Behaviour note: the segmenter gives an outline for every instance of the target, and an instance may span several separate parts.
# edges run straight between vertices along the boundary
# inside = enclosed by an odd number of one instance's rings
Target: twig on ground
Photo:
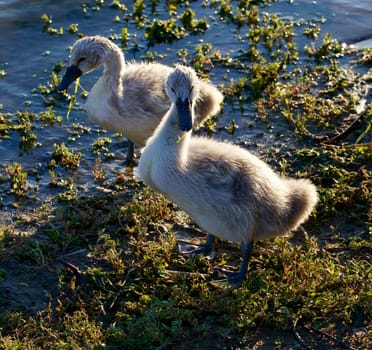
[[[348,126],[345,130],[335,136],[324,141],[326,143],[332,143],[343,139],[349,135],[360,123],[362,120],[367,114],[369,108],[367,105],[367,108],[360,113],[357,117],[352,123],[352,124]]]
[[[316,333],[327,339],[327,340],[332,342],[335,344],[336,344],[344,349],[351,350],[357,350],[344,342],[323,331],[319,329],[315,328],[311,326],[303,325],[303,328],[307,331],[312,334]]]
[[[301,336],[297,330],[297,324],[300,318],[296,318],[293,323],[293,325],[292,330],[296,339],[305,349],[309,349],[310,350],[311,348]]]

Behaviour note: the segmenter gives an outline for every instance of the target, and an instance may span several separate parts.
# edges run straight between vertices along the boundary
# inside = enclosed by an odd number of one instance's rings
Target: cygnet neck
[[[178,125],[178,112],[175,104],[172,103],[171,107],[162,120],[155,132],[152,141],[162,145],[162,151],[165,157],[171,158],[169,154],[172,154],[174,159],[178,163],[185,163],[187,158],[189,141],[191,137],[191,131],[185,132],[180,129]]]
[[[110,84],[112,84],[112,90],[121,93],[123,88],[122,79],[122,75],[125,65],[125,60],[124,55],[121,50],[117,46],[110,43],[105,49],[105,55],[103,64],[104,66],[104,79]]]

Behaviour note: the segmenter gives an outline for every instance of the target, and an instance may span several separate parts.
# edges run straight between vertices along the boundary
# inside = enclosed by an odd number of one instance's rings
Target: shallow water
[[[114,16],[119,13],[106,5],[100,12],[89,11],[85,16],[82,12],[82,5],[85,1],[64,0],[60,1],[5,0],[0,2],[0,69],[7,70],[7,76],[0,80],[0,101],[4,106],[3,111],[13,111],[21,108],[25,103],[32,102],[36,109],[41,107],[40,100],[32,98],[30,91],[36,88],[39,83],[45,83],[49,78],[51,68],[59,61],[67,57],[66,47],[72,44],[76,36],[68,33],[67,28],[71,23],[79,23],[79,31],[87,35],[100,34],[108,36],[112,28],[117,34],[125,22],[114,23]],[[297,20],[310,20],[316,22],[322,22],[322,33],[330,32],[335,39],[349,43],[355,43],[372,39],[372,28],[371,24],[372,8],[370,0],[362,0],[356,1],[340,0],[318,1],[298,0],[288,1],[280,1],[265,9],[269,12],[276,13],[283,17],[291,17]],[[236,49],[234,40],[227,40],[229,36],[234,36],[234,31],[231,27],[215,31],[211,30],[207,32],[205,41],[213,39],[212,43],[214,47],[226,51]],[[40,17],[44,12],[53,17],[53,26],[65,28],[65,36],[51,36],[41,31],[43,23]],[[173,55],[178,48],[185,45],[185,39],[168,46],[166,64],[178,60]],[[210,9],[205,10],[199,7],[196,11],[199,18],[205,12],[211,14]],[[138,43],[145,45],[142,35],[138,35]],[[131,35],[137,30],[133,25],[129,25]],[[131,1],[122,1],[130,8]],[[194,43],[198,41],[199,37],[195,37]],[[136,58],[142,54],[139,52]],[[127,54],[126,58],[132,58]],[[191,4],[194,8],[198,6]]]
[[[100,34],[108,37],[112,32],[120,36],[122,26],[128,26],[130,37],[129,49],[126,53],[126,59],[139,59],[146,53],[146,42],[143,36],[144,30],[137,29],[134,23],[123,21],[115,22],[115,16],[121,15],[119,11],[109,7],[110,1],[99,11],[94,9],[95,1],[88,2],[72,0],[54,1],[11,0],[0,2],[0,69],[5,71],[6,75],[0,78],[0,101],[3,113],[27,110],[38,113],[46,108],[38,90],[39,83],[45,85],[50,79],[52,69],[57,63],[66,59],[68,55],[67,47],[76,40],[77,34],[70,34],[67,29],[72,23],[78,23],[80,33],[87,35]],[[106,136],[105,132],[89,121],[82,110],[74,109],[68,121],[66,118],[67,104],[62,102],[54,107],[56,114],[64,117],[61,125],[38,127],[37,134],[41,147],[35,147],[30,155],[19,149],[20,137],[13,133],[11,139],[0,139],[0,164],[10,164],[14,161],[20,161],[26,171],[33,169],[42,175],[36,180],[29,176],[28,180],[31,185],[38,185],[41,198],[47,196],[51,190],[45,186],[50,181],[47,165],[53,150],[53,143],[70,142],[72,147],[83,154],[76,182],[95,186],[92,177],[92,163],[94,159],[91,150],[91,144],[100,136]],[[350,44],[362,41],[369,45],[372,34],[371,20],[372,8],[370,0],[352,1],[343,0],[319,1],[294,0],[277,2],[264,10],[273,13],[277,13],[282,17],[290,17],[299,22],[311,21],[315,23],[321,23],[321,38],[327,31],[335,38]],[[167,45],[163,44],[155,46],[152,50],[165,55],[161,60],[164,64],[172,64],[178,61],[177,50],[185,46],[192,52],[195,45],[202,42],[211,42],[214,48],[226,52],[233,52],[239,49],[240,42],[236,40],[237,34],[234,27],[212,19],[213,9],[200,7],[200,3],[189,2],[199,18],[207,17],[210,28],[205,35],[187,36],[186,38]],[[268,146],[275,136],[269,134],[264,126],[258,126],[253,132],[248,128],[240,128],[235,135],[235,143],[252,137]],[[115,138],[109,149],[116,157],[105,159],[102,165],[108,172],[120,169],[125,154],[121,149],[123,139]],[[43,23],[40,17],[45,13],[52,17],[52,26],[57,28],[64,27],[64,36],[52,35],[42,31]],[[231,118],[238,119],[241,126],[252,119],[248,108],[242,112],[233,110],[228,105],[223,112]],[[88,91],[101,73],[100,69],[82,78],[80,83]],[[212,71],[211,80],[217,84],[224,82],[223,75],[229,72],[217,70]],[[73,126],[78,123],[90,129],[86,132],[76,132]],[[158,4],[158,11],[155,16],[161,18],[165,13],[164,6]],[[137,34],[138,52],[132,51],[135,32]],[[6,207],[13,199],[5,197],[2,202]],[[131,10],[133,1],[121,1]],[[84,3],[88,4],[88,10],[86,14],[81,11]],[[231,137],[228,133],[222,131],[218,137]],[[302,37],[298,35],[299,47],[303,46]],[[276,133],[287,126],[279,124]],[[149,18],[153,16],[147,8],[146,13]]]

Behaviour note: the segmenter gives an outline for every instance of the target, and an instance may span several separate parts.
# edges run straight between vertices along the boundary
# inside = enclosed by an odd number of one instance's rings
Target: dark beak
[[[68,67],[63,77],[61,82],[58,87],[59,91],[64,90],[73,82],[82,75],[82,71],[76,66],[74,65],[72,65]]]
[[[189,99],[183,100],[179,97],[176,102],[176,106],[178,113],[178,121],[180,130],[186,132],[192,129],[192,105]]]

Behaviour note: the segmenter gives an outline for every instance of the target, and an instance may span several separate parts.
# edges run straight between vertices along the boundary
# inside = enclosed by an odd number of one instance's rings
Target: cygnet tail
[[[315,207],[318,201],[318,196],[316,188],[309,180],[301,179],[288,179],[288,186],[290,190],[289,209],[288,207],[289,212],[287,218],[288,227],[289,231],[295,229],[307,219]]]
[[[199,97],[195,103],[195,114],[194,127],[199,127],[205,120],[214,115],[218,113],[221,107],[223,100],[223,95],[217,88],[217,87],[210,83],[205,81],[200,81],[200,90]]]

